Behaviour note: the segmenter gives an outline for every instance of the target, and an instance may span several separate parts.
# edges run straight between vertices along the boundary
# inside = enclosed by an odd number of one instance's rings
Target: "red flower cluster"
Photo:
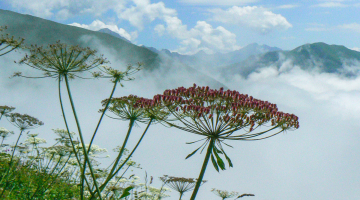
[[[221,132],[232,126],[233,131],[246,126],[250,126],[249,132],[253,130],[256,124],[259,126],[271,120],[271,126],[278,126],[284,129],[295,128],[299,128],[298,117],[293,114],[284,113],[279,111],[276,105],[268,102],[253,98],[253,97],[246,94],[241,94],[237,91],[225,90],[221,87],[220,90],[213,90],[208,87],[197,87],[195,83],[194,86],[189,88],[180,87],[172,90],[165,90],[163,95],[157,95],[153,98],[155,103],[163,103],[176,118],[181,119],[185,117],[189,117],[195,122],[197,122],[206,126],[209,132]]]

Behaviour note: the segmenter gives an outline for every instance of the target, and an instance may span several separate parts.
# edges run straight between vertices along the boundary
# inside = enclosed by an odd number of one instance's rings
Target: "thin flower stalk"
[[[100,187],[101,192],[105,188],[106,184],[118,173],[133,154],[141,142],[151,124],[161,121],[165,121],[169,113],[164,111],[163,107],[156,103],[150,99],[140,98],[136,96],[131,95],[119,98],[114,98],[110,100],[110,105],[108,110],[114,114],[119,118],[110,117],[112,118],[122,120],[130,120],[129,129],[119,153],[106,181]],[[148,124],[145,130],[137,143],[122,165],[117,166],[124,150],[131,131],[132,127],[135,123],[135,121]],[[102,101],[103,105],[108,104],[109,100],[107,99]]]
[[[70,140],[71,145],[77,161],[81,171],[85,171],[84,166],[81,165],[80,159],[77,152],[75,148],[74,140],[72,138],[71,132],[70,132],[66,117],[62,100],[61,91],[61,80],[59,77],[58,82],[58,88],[59,100],[61,108],[62,114],[64,121],[66,129],[66,133],[67,133]],[[87,185],[89,189],[90,188],[90,184],[85,176],[81,176],[81,183],[80,194],[81,200],[83,199],[84,193],[84,183],[85,181]],[[93,194],[91,190],[90,192],[92,194]]]
[[[88,64],[88,59],[92,56],[94,56],[97,51],[89,48],[82,48],[78,46],[72,46],[68,47],[66,44],[62,44],[59,40],[56,44],[49,45],[47,49],[43,49],[43,47],[37,47],[37,45],[33,45],[25,48],[30,50],[31,56],[26,55],[23,59],[20,60],[19,64],[25,64],[35,69],[40,70],[44,72],[44,76],[39,78],[47,77],[58,78],[60,83],[61,80],[65,80],[66,87],[69,99],[75,120],[82,145],[84,148],[85,162],[88,162],[89,166],[96,189],[99,194],[100,194],[97,185],[90,162],[87,155],[78,118],[76,114],[75,107],[71,95],[69,84],[69,78],[72,79],[76,77],[82,78],[76,74],[87,71],[88,71],[100,65],[108,62],[103,57],[98,57],[93,60]],[[15,73],[14,76],[28,77],[21,74],[21,73]],[[68,133],[69,132],[66,120],[65,120],[64,120],[66,124]],[[83,194],[83,186],[81,189],[81,194]],[[85,165],[83,168],[83,173],[85,170]],[[82,181],[84,180],[84,176],[82,176]],[[101,195],[99,195],[100,200],[101,199]],[[65,115],[63,115],[64,119],[65,119]],[[83,195],[80,196],[83,198]]]
[[[99,67],[100,71],[104,72],[106,75],[104,75],[100,72],[94,72],[92,76],[96,78],[100,77],[107,78],[111,78],[111,80],[114,84],[113,88],[110,95],[109,100],[111,100],[115,91],[116,87],[118,83],[123,87],[121,81],[129,81],[135,79],[129,76],[134,74],[138,72],[141,68],[142,63],[138,63],[138,67],[134,67],[130,65],[128,66],[126,71],[121,71],[107,66],[103,66]],[[91,146],[95,137],[102,120],[108,107],[111,101],[107,101],[107,102],[104,109],[102,109],[102,113],[94,132],[92,138],[91,138],[89,147],[88,151],[92,150],[91,149]],[[86,165],[84,162],[84,172],[86,168]],[[121,158],[122,151],[120,154],[119,154]]]
[[[98,193],[100,200],[102,199],[101,195],[101,191],[99,189],[94,173],[93,168],[89,159],[88,155],[87,150],[85,147],[85,143],[83,137],[83,136],[80,125],[75,108],[75,107],[71,93],[68,78],[66,73],[64,76],[68,94],[69,99],[73,113],[78,131],[83,150],[85,162],[89,165],[89,169],[91,173],[91,175],[93,179],[94,184],[96,188],[96,192]],[[86,165],[83,166],[82,175],[82,182],[83,182],[85,178],[84,179],[85,167]]]
[[[181,123],[179,124],[167,121],[166,123],[171,126],[198,135],[205,136],[205,138],[191,143],[195,143],[200,141],[205,140],[202,145],[185,158],[188,158],[195,154],[200,148],[204,149],[208,145],[207,151],[204,160],[191,200],[194,200],[198,191],[207,166],[208,161],[211,159],[213,165],[216,170],[225,170],[225,165],[223,160],[219,155],[223,155],[228,162],[229,166],[233,166],[230,159],[223,149],[222,144],[228,145],[223,140],[243,140],[247,141],[256,140],[260,140],[272,137],[284,131],[298,129],[299,127],[298,117],[293,114],[280,112],[275,104],[253,98],[254,97],[230,90],[224,91],[223,87],[219,90],[214,90],[207,87],[197,87],[194,83],[194,86],[189,88],[180,87],[172,90],[165,90],[162,95],[155,95],[153,99],[156,103],[160,103],[167,108],[170,113]],[[260,129],[265,125],[271,127],[264,131]],[[243,130],[243,133],[236,135],[233,134],[239,130]],[[253,133],[259,129],[260,131]],[[279,129],[279,131],[274,130]]]

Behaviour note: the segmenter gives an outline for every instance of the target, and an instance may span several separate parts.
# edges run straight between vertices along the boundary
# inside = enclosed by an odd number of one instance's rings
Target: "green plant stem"
[[[89,166],[90,172],[94,182],[96,189],[96,190],[99,195],[100,200],[102,200],[101,193],[97,184],[97,183],[93,170],[91,163],[89,159],[85,144],[80,126],[80,125],[76,112],[72,97],[69,85],[68,80],[67,74],[64,75],[68,94],[72,109],[75,119],[79,134],[80,140],[82,144],[82,148],[84,153],[84,157]],[[85,175],[85,170],[83,170],[82,173],[82,178],[81,176],[82,182],[85,178],[84,173]],[[85,169],[85,165],[83,169]]]
[[[123,173],[116,183],[113,185],[116,185],[121,179],[126,172],[130,167],[131,166],[128,166]],[[111,191],[107,191],[109,192],[106,194],[105,198],[109,195]]]
[[[183,197],[183,192],[181,192],[180,195],[179,200],[181,200],[182,195]]]
[[[59,77],[58,84],[59,99],[62,113],[64,121],[66,128],[67,131],[69,136],[72,147],[74,153],[80,168],[82,171],[81,162],[78,155],[70,133],[69,127],[67,122],[63,105],[62,101],[61,92],[61,77]],[[83,185],[82,183],[81,185],[80,196],[81,200],[83,200]],[[89,188],[90,188],[90,185],[88,181],[85,176],[85,181]],[[81,181],[83,184],[83,179],[81,179]],[[89,192],[92,194],[92,191]]]
[[[115,91],[119,78],[116,78],[115,82],[114,80],[114,85],[108,101],[106,104],[106,105],[99,120],[92,137],[90,143],[89,142],[88,154],[91,150],[91,147],[96,134],[103,118],[103,116],[104,116],[107,109],[110,103],[110,101]],[[86,168],[86,160],[84,160],[84,165],[83,163],[84,169],[83,171],[85,172]],[[83,186],[83,183],[82,184]]]
[[[105,106],[105,107],[99,120],[97,125],[90,142],[89,145],[88,154],[90,151],[90,149],[93,141],[100,125],[103,118],[108,107],[115,91],[119,78],[118,78],[114,81],[114,85],[112,91],[110,95],[109,100]]]
[[[141,142],[153,120],[154,119],[150,119],[150,120],[146,128],[138,142],[132,151],[128,156],[124,162],[123,161],[122,165],[108,178],[100,187],[101,192],[105,187],[108,182],[118,173],[130,158],[137,148]]]
[[[112,175],[116,168],[121,158],[123,153],[128,140],[133,126],[135,121],[134,119],[130,119],[129,126],[129,128],[126,136],[123,142],[123,144],[121,148],[114,164],[111,170],[108,175],[108,176],[106,180]]]
[[[15,145],[14,149],[12,153],[11,159],[9,163],[9,167],[11,167],[12,162],[16,148],[18,143],[23,131],[23,129],[21,129],[19,136]]]
[[[214,144],[214,140],[215,139],[211,138],[209,143],[209,147],[208,147],[207,151],[202,167],[198,178],[193,192],[191,197],[190,200],[195,200],[196,196],[201,184],[203,177],[205,173],[206,169],[211,153],[213,149]]]

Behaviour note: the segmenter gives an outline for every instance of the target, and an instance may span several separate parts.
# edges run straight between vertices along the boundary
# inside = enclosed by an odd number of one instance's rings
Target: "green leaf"
[[[233,167],[233,165],[230,158],[228,157],[224,151],[223,152],[224,154],[226,159],[227,159],[229,166],[229,167]]]
[[[121,194],[120,199],[124,198],[130,195],[130,192],[128,192],[134,188],[134,186],[130,186],[126,188],[125,188],[122,195]]]
[[[223,161],[219,156],[217,153],[217,150],[216,152],[215,147],[213,151],[216,157],[217,161],[217,162],[219,166],[222,170],[225,170],[225,165]]]
[[[214,158],[213,154],[211,154],[211,159],[214,167],[219,173],[219,169],[217,164]]]
[[[218,153],[222,154],[222,150],[221,152],[219,149],[218,150],[214,144],[214,151],[216,151]]]
[[[201,146],[198,148],[186,157],[185,159],[187,159],[195,154],[201,147]]]

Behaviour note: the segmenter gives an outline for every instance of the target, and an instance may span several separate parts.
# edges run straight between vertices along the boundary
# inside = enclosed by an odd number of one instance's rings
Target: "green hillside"
[[[83,47],[89,47],[93,49],[97,49],[97,45],[92,44],[89,42],[96,42],[97,39],[101,44],[113,48],[117,53],[118,58],[126,63],[132,63],[143,62],[148,68],[154,68],[159,62],[157,54],[145,48],[139,47],[112,36],[110,38],[108,34],[95,31],[92,31],[77,27],[62,24],[36,17],[29,15],[25,15],[10,11],[0,9],[0,26],[8,25],[8,29],[4,31],[4,32],[14,36],[16,38],[18,37],[25,38],[25,44],[28,45],[32,44],[43,45],[52,44],[59,40],[63,43],[66,43],[70,45],[79,45]],[[83,38],[83,40],[79,39]]]
[[[177,73],[176,70],[180,70],[191,75],[191,81],[201,80],[203,84],[206,84],[214,88],[218,88],[222,87],[227,88],[223,84],[212,78],[203,74],[195,69],[186,65],[175,61],[169,58],[165,58],[160,56],[156,53],[144,47],[140,47],[109,34],[98,31],[93,31],[77,27],[62,24],[29,15],[20,14],[15,12],[0,9],[0,26],[7,26],[9,27],[0,34],[8,34],[17,38],[25,38],[24,44],[27,45],[33,44],[42,45],[54,44],[58,40],[69,45],[78,45],[82,47],[89,47],[92,49],[98,50],[98,54],[104,54],[104,51],[110,51],[118,61],[121,61],[124,65],[131,64],[135,64],[142,61],[145,71],[153,71],[159,69],[168,75]],[[116,63],[111,63],[111,65],[116,65]],[[108,54],[103,56],[107,58]],[[167,81],[165,76],[164,81]],[[98,49],[102,47],[105,49]]]

